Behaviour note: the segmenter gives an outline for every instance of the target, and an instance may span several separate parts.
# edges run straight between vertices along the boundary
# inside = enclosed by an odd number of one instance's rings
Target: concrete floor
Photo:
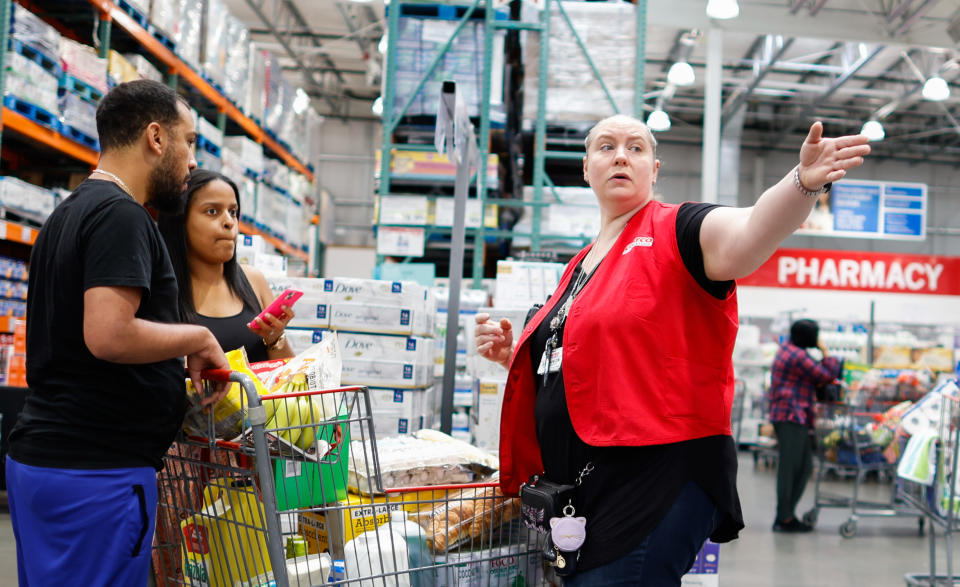
[[[917,518],[912,517],[882,518],[861,518],[855,538],[847,539],[840,536],[838,528],[849,516],[849,510],[821,509],[818,526],[811,534],[773,534],[770,529],[775,505],[775,471],[761,466],[756,468],[750,455],[742,452],[740,462],[739,488],[747,527],[736,542],[720,546],[720,585],[727,587],[809,587],[832,586],[868,587],[905,586],[904,573],[927,573],[929,568],[929,534],[918,536]],[[15,544],[7,510],[0,508],[0,586],[15,585],[16,579]],[[865,498],[882,499],[889,496],[890,486],[872,481],[864,485]],[[812,507],[814,490],[812,481],[797,512],[801,513]],[[944,547],[941,533],[938,542],[938,562],[940,573],[944,572]],[[829,484],[832,491],[850,491],[852,482],[836,481]],[[960,569],[960,535],[954,545],[954,557]]]

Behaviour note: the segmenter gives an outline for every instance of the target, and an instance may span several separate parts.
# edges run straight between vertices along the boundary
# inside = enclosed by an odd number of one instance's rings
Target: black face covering
[[[807,319],[797,320],[791,327],[790,334],[790,341],[795,345],[802,348],[811,348],[817,346],[819,330],[817,322]]]

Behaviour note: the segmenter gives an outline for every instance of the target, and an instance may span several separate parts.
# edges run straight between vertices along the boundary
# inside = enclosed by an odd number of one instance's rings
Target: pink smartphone
[[[283,313],[281,307],[283,304],[291,308],[298,299],[304,295],[302,291],[294,289],[287,289],[279,296],[264,310],[256,317],[264,319],[264,315],[268,313],[276,317],[280,317]],[[248,325],[254,329],[259,329],[259,326],[254,320]]]

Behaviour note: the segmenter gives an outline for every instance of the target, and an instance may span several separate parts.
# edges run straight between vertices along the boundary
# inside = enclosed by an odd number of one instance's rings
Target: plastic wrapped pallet
[[[244,168],[258,175],[262,174],[264,170],[264,159],[262,146],[254,141],[244,136],[228,136],[224,138],[224,147],[239,155],[242,164]]]
[[[198,150],[195,156],[198,167],[216,172],[220,172],[222,168],[222,162],[220,158],[210,152],[203,150]]]
[[[4,89],[4,95],[11,95],[43,109],[55,116],[59,116],[58,91],[58,80],[55,76],[38,64],[17,53],[9,52],[6,58],[6,75]]]
[[[264,106],[263,127],[273,130],[280,124],[283,114],[282,87],[285,82],[282,77],[282,71],[277,57],[271,53],[265,53],[265,73],[263,90]]]
[[[288,197],[286,203],[286,213],[284,226],[281,229],[287,243],[294,247],[299,248],[303,242],[303,232],[305,215],[302,204]]]
[[[204,30],[201,61],[202,72],[209,81],[222,88],[225,82],[225,70],[228,40],[227,39],[227,24],[230,16],[226,6],[221,0],[207,0],[207,6],[206,17],[204,21]]]
[[[52,191],[29,183],[13,177],[0,177],[0,206],[24,212],[35,216],[44,221],[53,210],[55,203],[55,197]]]
[[[247,94],[249,82],[250,45],[251,43],[249,29],[237,18],[230,16],[227,23],[227,30],[226,57],[224,67],[224,83],[223,88],[225,95],[235,103],[239,104],[243,102]]]
[[[284,163],[279,160],[271,158],[265,158],[263,166],[264,170],[263,175],[263,180],[269,183],[273,186],[289,192],[290,190],[290,169]]]
[[[197,122],[197,129],[198,135],[203,137],[212,144],[218,147],[222,147],[224,138],[223,132],[214,124],[203,117],[199,115]]]
[[[19,4],[14,2],[12,6],[12,39],[38,50],[50,57],[58,56],[61,37],[60,33],[51,26]]]
[[[151,0],[149,19],[151,24],[161,33],[171,39],[173,39],[179,17],[179,3],[175,0]]]
[[[266,85],[266,65],[268,61],[275,61],[266,50],[258,49],[252,42],[250,46],[249,69],[249,81],[246,95],[241,105],[241,109],[248,115],[259,122],[263,120],[266,95],[265,89]]]
[[[70,75],[104,93],[107,91],[107,60],[98,56],[94,48],[66,38],[61,38],[59,56],[63,67],[64,73]]]
[[[109,83],[114,86],[127,82],[140,79],[139,73],[132,63],[122,55],[116,51],[110,50],[108,57],[108,73]]]
[[[196,70],[200,70],[200,63],[203,15],[203,0],[176,0],[178,5],[177,10],[179,17],[174,26],[173,39],[176,45],[176,53],[184,61]]]
[[[141,54],[125,54],[126,59],[133,65],[141,78],[148,79],[159,82],[163,82],[163,73]]]
[[[630,112],[634,95],[634,73],[636,33],[635,5],[623,2],[612,3],[600,2],[583,3],[569,2],[563,6],[621,112]],[[565,122],[582,122],[595,121],[615,113],[569,27],[557,8],[553,6],[550,25],[549,62],[545,116],[548,121]],[[528,33],[524,55],[526,70],[524,81],[524,116],[530,119],[537,115],[539,51],[539,37],[533,33]]]
[[[68,126],[92,138],[98,138],[96,119],[96,106],[93,104],[69,92],[65,92],[59,99],[61,113],[60,118],[63,125]]]

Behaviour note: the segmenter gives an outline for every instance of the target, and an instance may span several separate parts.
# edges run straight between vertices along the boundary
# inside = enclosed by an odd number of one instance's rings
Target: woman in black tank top
[[[263,275],[256,269],[238,264],[235,253],[240,213],[239,191],[235,183],[220,173],[197,168],[191,174],[184,197],[182,211],[175,214],[160,214],[159,227],[165,240],[178,281],[181,319],[185,322],[200,324],[211,330],[225,352],[244,347],[250,362],[290,357],[294,354],[284,336],[285,327],[293,315],[293,310],[285,305],[282,316],[266,316],[265,320],[256,317],[274,298]]]

